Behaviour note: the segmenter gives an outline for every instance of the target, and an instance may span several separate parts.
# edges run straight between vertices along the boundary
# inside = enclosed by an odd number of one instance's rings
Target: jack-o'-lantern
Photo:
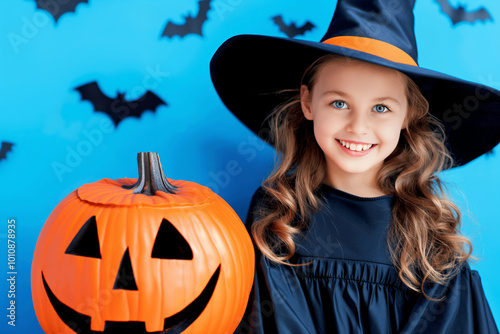
[[[249,236],[242,222],[228,204],[208,188],[192,182],[166,179],[156,153],[138,153],[139,179],[102,180],[81,186],[61,201],[49,216],[38,238],[31,271],[32,295],[37,317],[45,333],[233,333],[243,315],[252,285],[254,269],[254,250]]]

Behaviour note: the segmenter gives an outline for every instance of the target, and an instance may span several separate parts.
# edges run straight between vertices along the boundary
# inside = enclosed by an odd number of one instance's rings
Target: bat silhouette
[[[303,35],[308,31],[312,30],[315,26],[314,24],[308,21],[303,25],[299,27],[293,22],[289,25],[285,24],[281,15],[279,15],[272,18],[273,22],[279,27],[281,32],[283,32],[290,38],[292,38],[298,35]]]
[[[202,27],[205,22],[208,19],[207,14],[210,9],[210,4],[211,0],[202,0],[198,2],[199,9],[198,13],[196,17],[191,16],[191,14],[184,16],[185,22],[182,24],[177,24],[170,21],[167,23],[162,34],[162,36],[172,37],[177,35],[181,37],[181,38],[189,34],[197,34],[202,36]]]
[[[473,23],[476,21],[485,21],[492,18],[489,12],[483,7],[471,12],[467,12],[464,6],[460,5],[456,8],[451,6],[448,0],[435,0],[440,6],[443,13],[450,17],[453,25],[454,25],[460,22],[468,22]]]
[[[9,153],[11,151],[11,147],[15,145],[12,143],[7,142],[3,142],[1,143],[0,154],[0,161],[6,159],[7,153]]]
[[[88,3],[88,0],[76,0],[56,1],[58,2],[43,0],[35,0],[37,4],[37,8],[42,9],[50,13],[54,18],[57,24],[58,19],[64,14],[70,12],[75,12],[77,5],[81,3]]]
[[[154,112],[159,105],[168,105],[155,94],[150,91],[149,90],[138,99],[131,101],[125,100],[125,94],[117,92],[117,98],[110,98],[102,92],[97,82],[94,81],[75,88],[81,95],[82,100],[87,100],[91,102],[96,112],[103,112],[109,116],[117,127],[122,120],[128,117],[135,117],[139,118],[146,110],[150,110]]]

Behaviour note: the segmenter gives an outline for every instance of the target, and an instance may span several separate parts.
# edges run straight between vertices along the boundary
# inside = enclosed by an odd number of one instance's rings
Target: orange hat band
[[[338,36],[327,39],[322,43],[344,47],[370,54],[386,59],[390,61],[418,67],[418,64],[406,52],[395,46],[386,42],[370,38],[354,36]]]

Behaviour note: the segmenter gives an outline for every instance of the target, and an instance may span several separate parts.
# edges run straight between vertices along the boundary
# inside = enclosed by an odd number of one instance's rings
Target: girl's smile
[[[360,143],[362,142],[351,141],[341,140],[337,139],[337,142],[341,145],[345,152],[354,156],[362,156],[369,153],[370,151],[376,144]]]

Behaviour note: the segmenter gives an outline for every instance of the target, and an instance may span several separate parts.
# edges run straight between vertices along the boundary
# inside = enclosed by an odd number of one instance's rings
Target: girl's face
[[[394,150],[398,143],[401,131],[404,127],[407,110],[406,81],[403,75],[397,71],[365,62],[342,58],[335,58],[322,64],[315,76],[315,83],[310,92],[305,85],[301,87],[301,103],[303,112],[306,119],[313,121],[315,138],[325,155],[327,167],[327,182],[334,186],[336,181],[345,180],[352,176],[360,177],[365,182],[376,184],[377,175],[384,161]]]

